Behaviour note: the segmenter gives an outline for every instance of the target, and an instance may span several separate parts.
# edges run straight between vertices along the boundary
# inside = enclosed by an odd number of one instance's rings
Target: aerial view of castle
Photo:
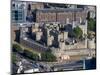
[[[40,2],[24,1],[12,0],[11,3],[11,49],[11,66],[12,74],[22,74],[33,73],[56,72],[60,71],[60,72],[64,71],[83,70],[87,70],[96,69],[96,6],[88,5],[65,4],[51,3]]]

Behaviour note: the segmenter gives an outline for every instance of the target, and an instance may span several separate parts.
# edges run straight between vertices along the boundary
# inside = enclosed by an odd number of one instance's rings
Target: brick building
[[[71,22],[76,21],[80,23],[81,22],[85,20],[86,20],[87,16],[87,11],[80,8],[73,9],[67,8],[63,9],[38,9],[36,12],[36,22],[58,22],[66,24],[67,23],[73,23]]]

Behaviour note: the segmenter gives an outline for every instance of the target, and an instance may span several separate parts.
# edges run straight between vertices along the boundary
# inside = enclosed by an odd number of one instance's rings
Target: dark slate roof
[[[31,39],[28,38],[25,40],[31,44],[34,44],[43,48],[46,48],[47,50],[47,47],[43,45],[38,43],[35,41]]]
[[[81,8],[74,8],[76,9],[69,8],[57,9],[52,9],[48,8],[50,9],[37,9],[37,11],[42,12],[80,12],[84,10]]]

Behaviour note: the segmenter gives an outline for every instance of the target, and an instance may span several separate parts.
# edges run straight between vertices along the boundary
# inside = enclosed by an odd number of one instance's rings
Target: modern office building
[[[26,21],[26,10],[27,12],[26,7],[26,3],[24,2],[12,1],[11,4],[12,4],[11,7],[12,9],[11,10],[12,16],[11,14],[12,23],[21,23]]]

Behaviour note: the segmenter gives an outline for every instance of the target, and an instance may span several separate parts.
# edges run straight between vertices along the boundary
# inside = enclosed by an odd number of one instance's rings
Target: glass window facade
[[[16,3],[12,2],[12,18],[11,16],[12,22],[16,23],[20,23],[25,21],[25,15],[24,8],[24,4],[22,3]]]
[[[15,22],[23,22],[24,20],[24,14],[23,10],[12,10],[12,21]]]

